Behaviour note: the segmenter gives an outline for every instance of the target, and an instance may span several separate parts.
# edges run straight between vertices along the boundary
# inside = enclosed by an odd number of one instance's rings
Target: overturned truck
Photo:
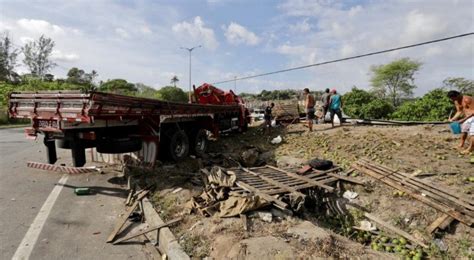
[[[145,162],[152,164],[157,160],[158,156],[178,161],[192,154],[200,155],[205,152],[208,144],[208,133],[217,137],[222,132],[241,132],[247,129],[249,112],[245,107],[243,100],[232,92],[224,92],[207,83],[194,89],[193,103],[180,103],[97,92],[85,93],[69,91],[41,92],[14,92],[9,95],[9,114],[11,118],[29,118],[33,124],[25,130],[27,137],[34,139],[40,134],[44,135],[44,142],[47,152],[47,160],[49,164],[54,164],[57,160],[56,147],[71,150],[73,166],[80,167],[86,163],[86,148],[95,148],[98,153],[112,154],[133,152]]]

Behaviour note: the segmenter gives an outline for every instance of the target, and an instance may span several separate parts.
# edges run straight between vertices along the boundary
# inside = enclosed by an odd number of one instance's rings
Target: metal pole
[[[191,53],[194,49],[202,47],[203,46],[199,45],[191,48],[179,47],[182,49],[184,49],[188,51],[189,53],[189,95],[188,93],[189,103],[193,102],[192,101],[192,96],[191,92],[192,92],[191,86],[192,78],[191,80],[192,72],[192,64]]]

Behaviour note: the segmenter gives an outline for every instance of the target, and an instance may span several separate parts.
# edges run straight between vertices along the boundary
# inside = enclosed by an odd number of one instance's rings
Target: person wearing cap
[[[341,109],[343,105],[343,104],[341,96],[337,93],[336,89],[332,89],[331,92],[331,96],[329,102],[329,108],[331,120],[332,127],[334,127],[334,115],[336,114],[339,118],[339,119],[342,124],[342,113]]]
[[[315,100],[314,96],[310,94],[310,92],[308,88],[303,89],[303,93],[305,97],[305,110],[307,117],[309,131],[311,132],[313,128],[313,121],[315,117],[315,110],[314,108],[315,104]]]

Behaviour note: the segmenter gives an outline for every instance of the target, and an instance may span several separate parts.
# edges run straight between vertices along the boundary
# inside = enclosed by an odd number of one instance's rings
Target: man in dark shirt
[[[269,132],[271,127],[272,114],[272,110],[274,106],[274,103],[271,103],[269,107],[268,105],[265,109],[264,114],[264,118],[265,122],[266,132]]]
[[[324,123],[325,119],[325,118],[329,108],[330,95],[331,96],[329,88],[326,88],[325,92],[322,94],[321,99],[323,111],[323,114],[322,117]]]

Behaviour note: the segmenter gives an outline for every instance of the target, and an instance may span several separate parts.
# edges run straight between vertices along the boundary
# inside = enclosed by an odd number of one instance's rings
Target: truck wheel
[[[75,167],[81,167],[85,165],[86,161],[85,150],[84,146],[79,142],[81,141],[71,142],[71,151],[73,163],[74,168]]]
[[[102,140],[98,143],[96,148],[98,153],[115,154],[126,153],[138,151],[142,149],[142,140],[137,138],[126,138],[122,139],[108,139]]]
[[[200,157],[204,155],[206,152],[208,146],[208,142],[207,131],[204,129],[199,129],[199,130],[193,137],[191,141],[193,154]]]
[[[174,161],[179,161],[187,157],[189,153],[189,140],[185,132],[183,131],[176,131],[171,137],[169,141],[169,153],[171,157]]]

